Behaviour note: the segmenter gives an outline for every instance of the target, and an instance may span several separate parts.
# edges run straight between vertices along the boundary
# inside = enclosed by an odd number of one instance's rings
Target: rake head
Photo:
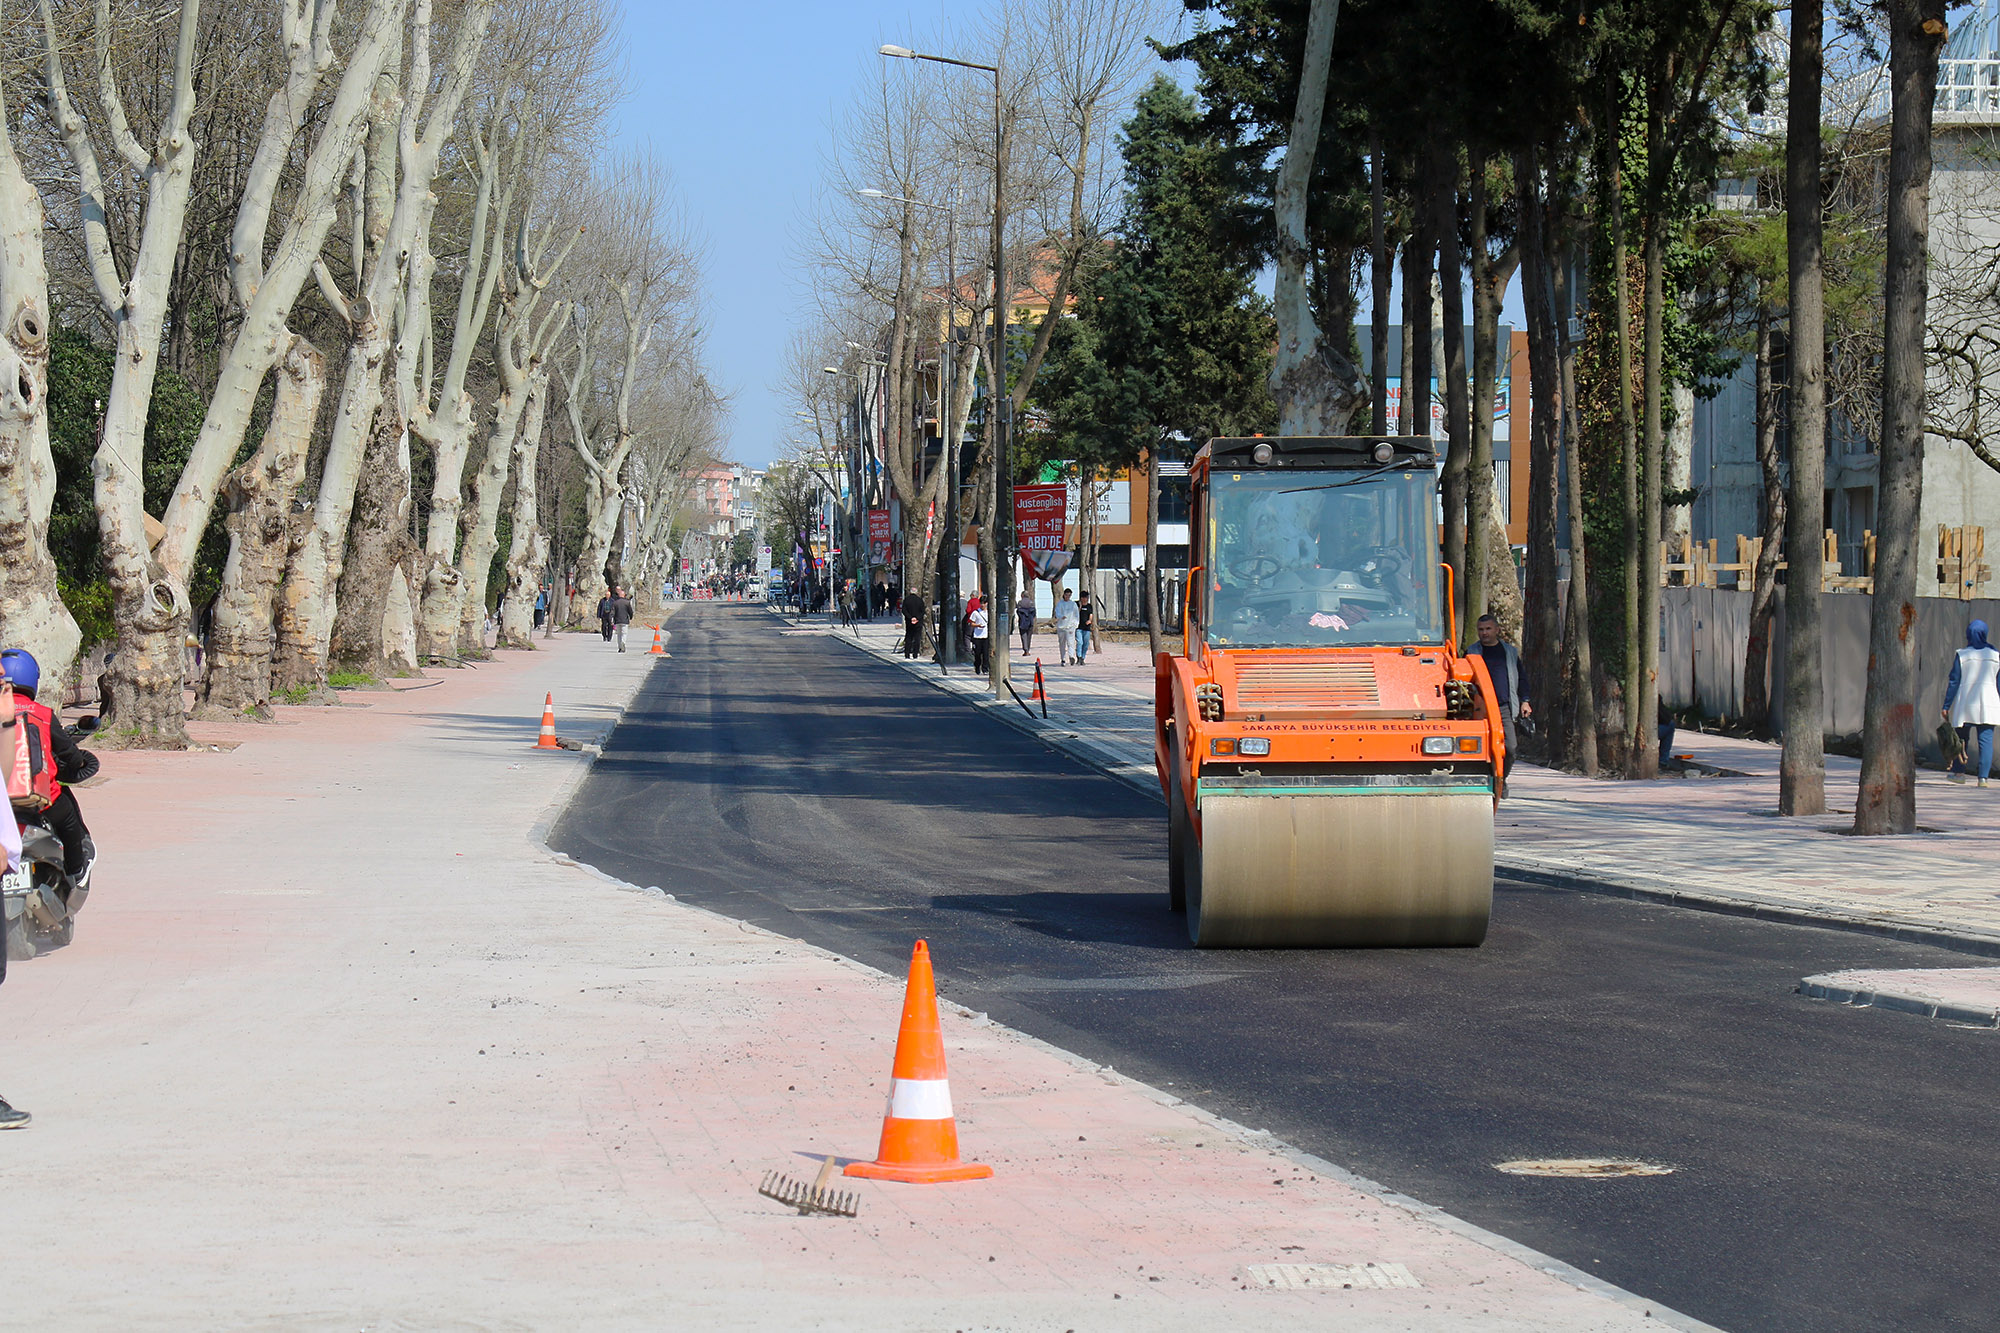
[[[835,1165],[834,1158],[828,1155],[824,1161],[815,1182],[810,1186],[775,1171],[768,1172],[757,1190],[760,1194],[797,1209],[801,1217],[817,1214],[851,1217],[857,1216],[859,1194],[828,1189]]]

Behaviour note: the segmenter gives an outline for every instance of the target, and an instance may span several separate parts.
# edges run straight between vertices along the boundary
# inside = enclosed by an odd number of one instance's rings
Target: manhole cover
[[[1249,1265],[1247,1271],[1253,1283],[1288,1290],[1333,1289],[1371,1289],[1418,1288],[1420,1284],[1402,1263],[1369,1263],[1356,1265],[1304,1264],[1278,1264]]]
[[[1508,1174],[1546,1177],[1603,1178],[1663,1175],[1673,1173],[1673,1166],[1628,1159],[1582,1158],[1578,1159],[1526,1159],[1496,1163],[1495,1169]]]

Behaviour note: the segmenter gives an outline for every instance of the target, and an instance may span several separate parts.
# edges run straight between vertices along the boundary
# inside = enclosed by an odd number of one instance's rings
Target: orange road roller
[[[1218,437],[1200,448],[1191,466],[1191,554],[1181,651],[1156,657],[1156,763],[1168,805],[1169,899],[1198,947],[1351,947],[1478,946],[1486,935],[1492,902],[1494,813],[1504,780],[1504,729],[1491,682],[1479,656],[1458,654],[1452,642],[1452,575],[1440,559],[1436,452],[1428,437]]]

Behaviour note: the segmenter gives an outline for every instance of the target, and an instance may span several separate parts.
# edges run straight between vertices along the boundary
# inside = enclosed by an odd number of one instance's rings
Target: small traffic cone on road
[[[548,750],[561,749],[560,744],[556,736],[552,692],[545,697],[545,708],[541,724],[540,734],[534,748]]]
[[[662,640],[661,626],[655,626],[653,643],[647,655],[666,655]]]
[[[917,941],[914,949],[893,1065],[891,1085],[877,1161],[852,1163],[844,1169],[847,1176],[916,1183],[938,1183],[992,1177],[991,1166],[961,1162],[947,1078],[932,966],[925,940]]]

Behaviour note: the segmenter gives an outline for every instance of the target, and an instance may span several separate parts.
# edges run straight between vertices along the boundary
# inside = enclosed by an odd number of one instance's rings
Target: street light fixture
[[[1003,80],[1001,66],[924,53],[895,44],[882,44],[877,51],[885,57],[922,60],[986,72],[994,77],[994,214],[992,228],[993,313],[992,349],[994,396],[990,425],[996,470],[995,488],[997,568],[994,606],[988,622],[990,641],[999,643],[1003,650],[991,654],[990,686],[997,696],[1008,676],[1010,659],[1004,648],[1013,597],[1011,426],[1011,398],[1007,383],[1007,308],[1010,295],[1005,275],[1004,214],[1007,145],[1003,107]]]

